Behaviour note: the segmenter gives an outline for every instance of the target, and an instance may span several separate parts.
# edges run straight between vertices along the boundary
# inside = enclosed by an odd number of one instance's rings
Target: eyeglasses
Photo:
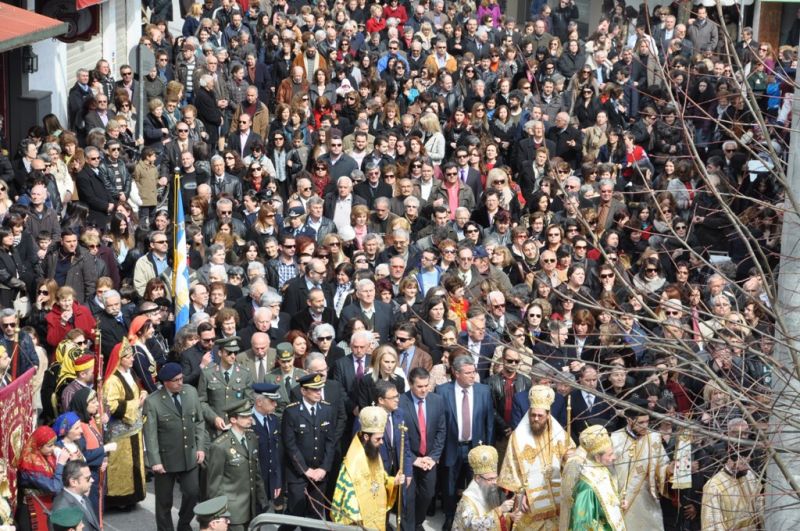
[[[465,231],[465,232],[469,234],[473,233],[477,233],[480,232],[476,229],[469,229]]]
[[[503,360],[505,364],[516,364],[520,363],[520,360],[518,359],[505,359]],[[525,335],[523,334],[514,334],[515,337],[522,337]]]
[[[218,213],[220,215],[231,215],[232,213],[232,211],[226,210],[225,211],[219,210]]]
[[[501,308],[505,308],[506,306],[506,304],[504,303],[497,303],[499,304],[494,304],[493,303],[492,308],[498,309]]]
[[[457,176],[458,174],[458,172],[446,172],[445,175],[448,176]]]
[[[99,156],[96,156],[92,157],[87,157],[88,160],[100,160],[100,157]]]
[[[318,172],[323,171],[327,171],[327,168],[325,167],[316,167],[315,170],[316,171]]]
[[[121,75],[124,76],[131,76],[132,74],[132,72],[121,72]]]
[[[249,121],[245,120],[239,120],[238,123],[241,124],[249,124]]]
[[[680,225],[675,227],[675,230],[686,230],[687,228],[688,227],[684,225]]]
[[[669,310],[665,312],[666,315],[671,316],[680,316],[681,314],[681,312],[676,310]]]
[[[542,259],[542,262],[545,263],[555,263],[556,261],[556,259]]]
[[[316,340],[321,341],[330,341],[334,338],[331,336],[323,336],[325,337],[320,337]]]
[[[340,247],[341,245],[341,243],[339,242],[330,242],[330,243],[326,245],[329,247]]]
[[[541,318],[542,316],[542,314],[538,313],[529,313],[526,315],[530,318],[533,317],[537,318]]]
[[[410,340],[411,339],[410,337],[406,337],[396,336],[395,339],[396,342],[406,342]]]
[[[185,128],[181,129],[177,129],[177,132],[180,133],[188,133],[189,131],[189,129],[188,128]]]
[[[75,341],[74,343],[79,346],[85,346],[87,343],[86,339],[81,341]]]
[[[455,253],[455,249],[446,249],[441,252],[444,254],[453,254]]]
[[[285,248],[294,248],[297,246],[294,244],[283,244],[282,247]]]
[[[606,279],[615,277],[613,273],[608,273],[610,274],[601,274],[600,277],[602,279]]]
[[[0,326],[4,327],[2,328],[14,327],[16,326],[16,322],[11,322],[13,323],[3,323]]]
[[[457,158],[467,158],[468,156],[468,154],[459,154],[458,153]]]
[[[335,143],[332,142],[330,145],[332,147],[341,147],[342,145],[342,143],[341,142]]]
[[[49,291],[47,290],[39,290],[38,293],[40,295],[49,295]]]
[[[235,160],[235,157],[230,155],[228,155],[224,157],[226,160]]]
[[[111,147],[110,146],[109,151],[119,151],[122,149],[119,147]],[[47,166],[51,166],[51,164],[47,164]]]
[[[573,247],[577,250],[583,250],[587,249],[588,246],[586,245],[576,245]]]
[[[261,171],[262,169],[262,167],[260,166],[255,166],[251,167],[251,170],[256,170]]]

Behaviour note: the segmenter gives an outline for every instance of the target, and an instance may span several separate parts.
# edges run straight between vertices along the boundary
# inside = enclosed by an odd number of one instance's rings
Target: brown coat
[[[278,103],[291,104],[293,93],[293,83],[291,78],[285,78],[280,84],[276,96],[276,100]],[[301,93],[307,93],[309,86],[308,82],[304,80],[302,83]]]
[[[292,63],[293,66],[298,66],[303,68],[304,75],[304,79],[308,80],[309,74],[306,70],[304,58],[305,58],[305,52],[297,55],[294,59]],[[317,54],[318,59],[317,64],[317,69],[328,70],[328,63],[326,58],[318,51]]]
[[[256,133],[266,142],[268,141],[268,136],[270,124],[270,116],[269,111],[265,104],[259,101],[257,105],[257,109],[255,115],[251,117],[252,123],[252,130]],[[229,133],[233,133],[237,131],[238,127],[238,117],[242,114],[244,103],[239,105],[234,113],[230,126]]]
[[[156,206],[158,201],[157,196],[159,172],[158,167],[154,164],[149,164],[142,159],[136,165],[133,174],[133,178],[137,186],[143,207],[151,207]]]

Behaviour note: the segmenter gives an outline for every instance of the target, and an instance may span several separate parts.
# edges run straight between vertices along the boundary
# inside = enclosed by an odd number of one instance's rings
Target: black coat
[[[116,202],[105,186],[103,178],[101,173],[95,174],[91,167],[87,165],[76,175],[76,183],[81,201],[87,204],[89,211],[87,221],[97,224],[100,227],[105,227],[109,220],[108,205]]]
[[[287,283],[282,302],[281,311],[291,315],[299,313],[302,309],[307,307],[308,289],[305,276],[301,276],[293,279]],[[330,284],[322,283],[321,287],[325,295],[327,307],[333,307],[333,292]]]

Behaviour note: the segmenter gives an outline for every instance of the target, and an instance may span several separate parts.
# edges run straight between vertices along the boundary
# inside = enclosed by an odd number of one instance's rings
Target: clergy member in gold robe
[[[395,487],[405,480],[403,473],[393,477],[386,474],[378,449],[382,444],[388,416],[386,410],[380,407],[370,406],[362,409],[359,415],[361,429],[353,439],[341,467],[333,496],[331,514],[333,521],[339,523],[363,526],[370,529],[386,530],[387,511],[394,505],[398,489]]]
[[[518,526],[527,530],[558,530],[561,494],[561,467],[566,454],[575,448],[575,444],[560,425],[550,414],[550,408],[555,398],[554,391],[548,386],[537,385],[532,387],[529,393],[530,403],[528,421],[521,421],[510,437],[497,485],[520,496],[522,516]]]
[[[570,494],[571,502],[567,530],[572,531],[626,531],[625,523],[615,477],[608,468],[614,464],[616,458],[611,439],[606,429],[601,426],[588,426],[580,435],[581,457],[570,462],[580,467],[580,475]]]
[[[456,509],[452,531],[507,531],[511,529],[511,525],[519,520],[521,516],[520,512],[513,513],[515,503],[514,499],[505,499],[502,491],[497,487],[497,476],[498,454],[494,447],[479,445],[468,452],[468,460],[473,473],[473,479],[464,491]]]
[[[701,528],[705,531],[727,531],[731,530],[754,531],[759,528],[763,499],[760,495],[760,485],[758,479],[749,468],[748,460],[746,456],[740,454],[735,448],[730,448],[729,453],[729,458],[724,467],[705,484],[703,491],[701,517]]]
[[[617,458],[615,470],[621,498],[627,508],[625,514],[625,523],[628,529],[645,529],[649,531],[663,531],[664,527],[660,498],[667,495],[670,464],[670,460],[663,446],[660,434],[649,429],[650,417],[647,413],[647,402],[640,399],[630,399],[630,404],[634,406],[626,409],[627,427],[612,433],[611,438]]]

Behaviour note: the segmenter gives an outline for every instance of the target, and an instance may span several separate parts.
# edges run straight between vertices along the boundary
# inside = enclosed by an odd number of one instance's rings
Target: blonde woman
[[[435,114],[429,113],[421,117],[419,123],[421,128],[425,134],[425,141],[424,146],[426,151],[432,162],[435,166],[439,166],[445,157],[446,141],[441,129],[438,118]]]
[[[364,376],[356,386],[357,406],[361,408],[377,403],[377,394],[376,383],[381,380],[391,382],[396,386],[398,393],[402,394],[407,387],[405,376],[399,366],[398,359],[398,354],[394,347],[385,344],[377,347],[373,352],[369,371]],[[364,331],[353,334],[371,334]]]

